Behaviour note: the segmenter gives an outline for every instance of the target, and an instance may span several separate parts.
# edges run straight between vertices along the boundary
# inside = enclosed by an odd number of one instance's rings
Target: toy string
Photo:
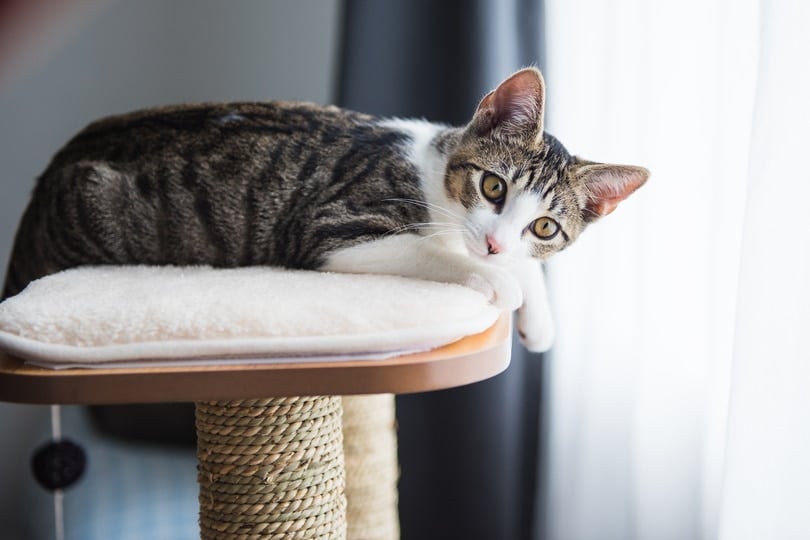
[[[53,491],[54,511],[54,518],[55,536],[56,540],[64,540],[64,524],[63,501],[63,493],[61,489],[57,489]],[[60,441],[62,437],[61,420],[61,407],[58,405],[51,405],[51,424],[52,438],[54,442]]]

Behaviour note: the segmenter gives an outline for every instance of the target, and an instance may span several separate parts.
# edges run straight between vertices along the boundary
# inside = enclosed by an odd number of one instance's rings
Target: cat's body
[[[312,269],[323,266],[325,254],[340,247],[366,241],[409,223],[428,221],[425,207],[400,202],[404,199],[422,200],[418,172],[403,159],[404,134],[375,126],[373,119],[337,109],[290,103],[185,106],[139,112],[95,122],[72,139],[56,156],[40,180],[20,228],[19,238],[48,240],[38,247],[17,243],[8,279],[13,293],[29,278],[79,264],[209,264],[222,267],[273,265]]]
[[[543,84],[538,71],[530,69],[516,73],[485,98],[467,128],[452,128],[423,121],[385,120],[329,107],[292,103],[234,104],[174,107],[134,113],[96,122],[77,135],[55,157],[40,179],[18,230],[3,297],[16,294],[31,280],[69,267],[92,264],[153,264],[233,266],[267,265],[346,272],[388,273],[471,285],[507,309],[521,308],[519,328],[527,346],[540,351],[548,347],[553,332],[539,262],[572,242],[589,221],[608,212],[647,178],[641,168],[596,165],[573,158],[555,139],[542,131]]]

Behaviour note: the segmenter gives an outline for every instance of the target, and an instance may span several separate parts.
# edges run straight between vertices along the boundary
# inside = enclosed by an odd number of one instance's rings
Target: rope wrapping
[[[398,492],[397,483],[399,476],[394,396],[390,394],[364,396],[343,396],[343,425],[346,474],[347,518],[348,523],[347,538],[351,540],[398,540],[400,536],[398,512]]]
[[[205,540],[239,540],[346,539],[346,509],[341,399],[337,397],[291,397],[279,398],[204,402],[196,402],[197,447],[201,538]]]

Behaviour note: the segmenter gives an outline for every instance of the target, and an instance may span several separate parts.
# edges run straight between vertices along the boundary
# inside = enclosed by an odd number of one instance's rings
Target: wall
[[[230,2],[211,0],[141,0],[137,2],[109,1],[93,7],[82,6],[82,16],[65,20],[62,26],[71,25],[69,31],[57,24],[38,40],[35,54],[23,53],[24,63],[16,62],[0,84],[0,268],[5,269],[16,226],[36,177],[43,169],[52,154],[75,132],[99,116],[160,104],[202,101],[297,99],[324,103],[331,100],[340,6],[338,0],[258,0]],[[33,483],[27,466],[32,449],[48,435],[48,407],[0,404],[0,431],[3,443],[0,449],[0,530],[5,538],[30,538],[34,536],[19,493]]]

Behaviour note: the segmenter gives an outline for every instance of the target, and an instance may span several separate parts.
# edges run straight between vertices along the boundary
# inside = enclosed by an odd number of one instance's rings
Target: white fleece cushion
[[[360,355],[388,355],[433,348],[482,331],[492,325],[500,313],[481,294],[461,286],[389,276],[340,274],[265,268],[214,269],[209,267],[106,266],[72,269],[32,282],[24,291],[0,304],[0,348],[41,365],[56,367],[105,365],[112,363],[240,358],[273,359],[296,357],[341,358]]]

